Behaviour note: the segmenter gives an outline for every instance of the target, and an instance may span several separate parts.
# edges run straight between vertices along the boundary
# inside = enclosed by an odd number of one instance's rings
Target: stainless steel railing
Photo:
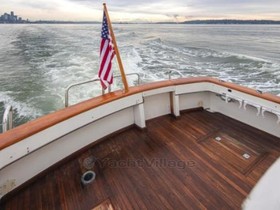
[[[7,106],[4,112],[2,123],[0,123],[0,127],[2,124],[2,132],[5,132],[13,128],[13,109],[11,105]],[[68,107],[69,105],[69,91],[74,87],[89,83],[98,82],[100,82],[100,79],[94,79],[86,81],[78,83],[77,83],[70,85],[66,88],[65,95],[65,107]],[[136,83],[138,86],[141,82],[141,78],[139,73],[128,73],[130,74],[126,74],[126,76],[137,76],[137,80]],[[177,74],[181,77],[183,77],[183,76],[179,71],[173,70],[171,70],[166,73],[168,73],[168,77],[170,80],[173,74]],[[103,96],[105,94],[105,90],[103,89],[102,88],[101,92]],[[108,88],[108,91],[110,94],[111,90],[111,84]],[[120,78],[121,76],[122,75],[117,75],[113,77],[116,78]]]
[[[10,106],[7,106],[4,112],[2,123],[2,131],[3,133],[13,128],[13,111],[12,106],[8,105]]]
[[[70,85],[66,88],[65,95],[65,107],[68,107],[69,105],[69,92],[71,88],[85,84],[96,82],[100,82],[100,79],[95,79],[86,81],[78,83],[77,83]],[[137,76],[137,85],[139,85],[141,81],[140,76],[140,74],[136,73],[129,73],[131,74],[126,74],[126,76]],[[108,88],[108,91],[110,94],[111,90],[111,84]],[[121,76],[122,75],[118,75],[114,76],[114,78],[120,78]],[[102,95],[106,94],[104,89],[100,90],[102,91]]]
[[[125,75],[128,76],[137,76],[137,84],[138,86],[141,82],[141,78],[139,73],[129,73]],[[114,76],[114,78],[120,78],[121,76],[122,75],[118,75]]]
[[[70,85],[66,88],[65,95],[65,107],[68,107],[69,105],[69,93],[70,89],[76,86],[80,86],[80,85],[96,82],[101,80],[99,79],[95,79],[86,81],[78,83],[77,83]],[[104,91],[102,88],[102,94],[104,94],[103,91]]]

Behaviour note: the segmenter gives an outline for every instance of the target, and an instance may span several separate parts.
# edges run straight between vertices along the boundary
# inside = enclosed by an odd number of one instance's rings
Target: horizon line
[[[194,19],[196,20],[177,21],[179,22],[171,21],[159,21],[155,22],[143,21],[144,22],[138,21],[112,21],[112,22],[120,24],[157,24],[161,23],[170,24],[175,24],[194,23],[207,23],[214,22],[212,23],[218,22],[222,22],[230,24],[230,22],[235,23],[240,23],[245,22],[250,23],[248,22],[254,23],[259,22],[259,23],[263,22],[268,24],[269,23],[280,23],[280,20],[264,19]],[[26,19],[29,21],[25,23],[93,23],[91,24],[95,23],[98,24],[102,22],[100,21],[93,21],[87,20],[83,21],[77,20],[34,20],[34,21]],[[1,23],[5,23],[5,22],[0,22]],[[6,22],[7,25],[8,23]]]

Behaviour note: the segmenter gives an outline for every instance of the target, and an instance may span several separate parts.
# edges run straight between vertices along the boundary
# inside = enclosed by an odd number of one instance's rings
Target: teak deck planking
[[[147,128],[143,130],[134,127],[107,138],[70,161],[50,172],[18,192],[10,195],[0,205],[0,209],[7,210],[42,209],[89,210],[109,201],[113,209],[240,209],[242,203],[252,188],[267,169],[280,155],[280,144],[279,139],[270,135],[234,120],[220,114],[213,114],[202,110],[182,113],[181,117],[176,119],[168,115],[151,120],[147,122]],[[89,169],[94,170],[97,178],[90,184],[82,187],[80,180],[82,173]],[[95,165],[84,165],[87,157],[97,159]],[[251,154],[250,158],[246,159],[241,155],[245,153]],[[221,137],[220,141],[216,141],[216,137]]]

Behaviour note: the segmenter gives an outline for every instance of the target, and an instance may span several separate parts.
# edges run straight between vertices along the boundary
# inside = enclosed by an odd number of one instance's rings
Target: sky
[[[0,0],[0,14],[7,12],[14,11],[16,15],[20,16],[25,19],[33,20],[51,20],[74,21],[101,21],[102,17],[102,4],[106,2],[112,22],[158,22],[162,21],[175,22],[179,22],[188,20],[207,19],[263,19],[280,20],[280,0],[167,0],[109,0],[105,1],[93,0],[8,0]]]

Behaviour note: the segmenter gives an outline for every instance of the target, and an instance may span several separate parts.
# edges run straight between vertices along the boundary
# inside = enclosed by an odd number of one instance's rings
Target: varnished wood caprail
[[[150,83],[134,87],[130,87],[128,92],[124,93],[121,91],[117,91],[100,96],[60,110],[50,114],[46,115],[22,125],[15,128],[0,135],[0,150],[1,150],[26,138],[41,131],[57,124],[79,114],[94,108],[128,96],[146,91],[170,86],[174,86],[186,84],[199,83],[205,82],[215,84],[234,90],[238,91],[267,100],[273,102],[280,104],[280,97],[267,93],[259,93],[258,91],[229,82],[220,81],[220,80],[208,77],[193,77],[191,78],[183,78],[171,80]]]

